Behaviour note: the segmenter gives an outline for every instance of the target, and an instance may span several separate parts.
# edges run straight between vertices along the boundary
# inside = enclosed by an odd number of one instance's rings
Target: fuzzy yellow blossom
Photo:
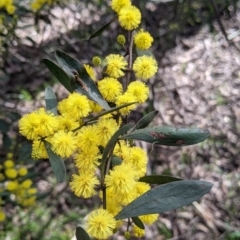
[[[122,94],[123,90],[122,84],[116,79],[115,78],[107,77],[98,82],[98,84],[99,90],[105,99],[110,102],[115,102],[116,98],[117,97]]]
[[[12,168],[14,166],[14,162],[11,160],[6,160],[3,165],[4,165],[5,168]]]
[[[115,220],[113,215],[106,210],[104,209],[98,209],[93,211],[87,216],[86,225],[86,229],[90,236],[99,239],[106,239],[112,235],[114,230],[116,226],[116,220]]]
[[[44,108],[41,108],[29,114],[25,115],[20,119],[19,124],[19,129],[20,133],[28,139],[31,140],[37,139],[39,137],[43,137],[48,136],[54,132],[58,127],[58,121],[56,117],[51,112],[47,112]]]
[[[32,144],[32,151],[31,155],[33,159],[48,159],[48,155],[43,141],[38,140],[34,140]]]
[[[3,213],[2,209],[0,209],[0,222],[3,222],[5,220],[6,216],[4,212]]]
[[[28,173],[28,169],[26,167],[22,167],[18,169],[18,175],[20,176],[24,176]]]
[[[120,45],[124,45],[126,43],[126,39],[124,35],[118,35],[117,37],[117,41]]]
[[[95,151],[82,152],[78,153],[74,156],[74,161],[76,166],[79,170],[81,172],[91,172],[93,173],[98,165],[100,164],[99,160],[101,157],[102,156],[98,153],[98,149],[95,149]]]
[[[57,154],[62,157],[68,157],[74,153],[74,152],[77,148],[77,140],[73,132],[66,132],[62,130],[56,132],[51,139],[52,150]]]
[[[16,169],[13,168],[9,168],[5,170],[5,176],[10,179],[15,179],[17,177],[18,173]]]
[[[126,59],[122,56],[118,54],[111,54],[106,57],[106,61],[107,65],[106,70],[107,75],[111,76],[109,77],[118,78],[124,76],[124,70],[126,70],[127,63]]]
[[[111,6],[114,11],[118,13],[119,13],[119,12],[122,8],[127,6],[131,6],[131,1],[129,0],[112,0],[111,2]]]
[[[140,220],[144,223],[150,225],[152,224],[158,219],[159,215],[160,214],[149,214],[147,215],[139,216]]]
[[[79,175],[78,174],[74,174],[72,175],[72,179],[69,184],[72,191],[73,191],[76,196],[85,198],[89,198],[95,195],[96,193],[96,192],[94,188],[100,183],[96,176],[95,177],[94,173],[90,174],[89,172],[84,173],[84,172]]]
[[[138,103],[142,103],[146,101],[148,97],[149,92],[149,88],[143,83],[139,81],[133,81],[128,85],[126,93],[133,95]]]
[[[95,135],[95,126],[85,126],[87,127],[83,127],[78,131],[77,140],[77,145],[80,150],[86,153],[86,152],[90,152],[92,151],[94,152],[98,150],[98,136]]]
[[[101,58],[97,56],[94,56],[92,59],[92,64],[93,62],[94,66],[100,66],[101,64]]]
[[[124,162],[131,164],[132,164],[133,168],[135,168],[135,173],[137,177],[141,177],[145,175],[146,171],[147,160],[148,160],[146,152],[141,148],[139,147],[132,147],[131,149],[130,147],[130,152],[124,156],[123,157]]]
[[[66,114],[72,118],[72,120],[78,120],[84,117],[88,116],[91,110],[89,104],[89,102],[86,96],[81,95],[78,93],[71,93],[67,99],[65,109],[66,107]]]
[[[133,6],[129,6],[122,8],[119,12],[118,19],[121,26],[122,27],[127,30],[132,30],[136,29],[139,25],[141,21],[141,13],[139,9],[137,7]]]
[[[86,71],[90,77],[93,81],[96,81],[96,75],[94,70],[90,65],[86,64],[82,65],[84,66]]]
[[[6,189],[9,191],[13,191],[17,190],[17,189],[19,185],[17,181],[8,181],[6,185]]]
[[[57,1],[55,0],[34,0],[31,4],[31,9],[36,12],[37,11],[39,11],[43,6],[47,4],[48,5],[52,5],[54,1]]]
[[[63,130],[69,132],[67,131],[71,131],[77,128],[78,126],[79,128],[79,121],[73,120],[66,115],[62,115],[58,117],[59,125],[58,130]]]
[[[20,187],[26,189],[30,188],[33,183],[31,179],[27,179],[23,181],[20,185]]]
[[[102,106],[101,106],[97,103],[93,101],[89,100],[89,104],[90,106],[91,112],[96,113],[98,113],[102,111],[103,110]]]
[[[157,69],[158,69],[156,60],[151,56],[144,56],[137,57],[133,64],[133,69],[135,73],[136,77],[137,77],[143,80],[146,80],[152,77],[157,71]]]
[[[5,178],[4,174],[2,173],[0,173],[0,182],[4,180]]]
[[[105,183],[108,189],[108,191],[112,192],[114,195],[118,196],[119,200],[127,195],[129,196],[132,194],[135,184],[136,186],[136,181],[135,172],[133,166],[130,164],[122,163],[121,165],[115,166],[105,178]]]
[[[145,31],[142,29],[141,29],[135,34],[134,38],[134,42],[137,48],[141,50],[146,50],[150,48],[152,44],[153,40],[153,38],[150,34],[149,32]]]
[[[133,227],[133,232],[134,236],[139,238],[144,236],[145,234],[145,230],[140,228],[135,225]]]
[[[115,120],[110,118],[102,118],[104,119],[100,119],[96,125],[96,129],[95,133],[98,137],[99,141],[99,145],[103,146],[107,146],[106,145],[112,136],[119,128],[119,127]]]
[[[130,103],[136,102],[136,98],[132,95],[128,94],[124,94],[117,97],[116,104],[116,106],[120,106],[125,104]],[[130,113],[130,111],[136,108],[136,104],[131,104],[133,105],[130,105],[119,110],[119,111],[122,115],[126,115]]]

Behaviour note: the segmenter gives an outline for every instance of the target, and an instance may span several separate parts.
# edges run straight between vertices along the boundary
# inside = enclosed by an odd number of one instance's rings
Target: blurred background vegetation
[[[86,40],[92,33],[111,20],[114,15],[109,6],[110,1],[94,0],[71,0],[35,1],[25,0],[7,1],[1,0],[0,5],[0,143],[0,171],[1,190],[0,239],[18,240],[22,239],[33,240],[65,240],[73,238],[76,226],[81,223],[89,208],[93,208],[97,201],[77,199],[69,190],[67,184],[57,184],[54,178],[48,161],[34,161],[31,157],[31,145],[18,134],[17,122],[21,116],[44,104],[42,92],[47,85],[53,86],[59,98],[67,94],[57,83],[42,62],[43,57],[53,59],[55,49],[61,49],[84,63],[89,63],[91,58],[96,55],[104,57],[109,53],[119,51],[120,47],[116,42],[116,38],[122,31],[114,21],[99,37],[90,40]],[[162,220],[149,230],[151,234],[146,239],[240,239],[240,207],[236,200],[240,190],[239,161],[237,155],[240,151],[233,151],[238,147],[237,142],[239,135],[239,111],[229,117],[233,120],[230,128],[225,131],[218,125],[203,123],[207,113],[198,115],[203,119],[190,121],[191,124],[202,124],[214,131],[212,137],[198,149],[185,150],[169,148],[158,149],[151,157],[150,171],[158,174],[158,165],[162,174],[176,174],[184,178],[190,178],[188,165],[194,169],[199,168],[198,172],[207,171],[217,179],[208,178],[218,183],[227,182],[220,186],[222,195],[208,199],[207,204],[213,204],[220,201],[217,207],[220,212],[218,224],[211,226],[211,220],[198,205],[178,212],[183,214],[172,213],[163,215]],[[198,36],[204,27],[210,36],[216,36],[215,40],[224,43],[220,46],[224,49],[230,47],[239,58],[238,49],[240,30],[235,24],[240,18],[240,0],[144,0],[142,1],[132,1],[141,9],[143,16],[142,24],[154,37],[155,41],[152,49],[162,71],[173,62],[170,58],[172,49],[180,48],[184,51],[190,50],[196,46],[193,36]],[[157,85],[159,90],[154,92],[153,96],[157,95],[157,99],[151,97],[145,109],[156,109],[156,101],[161,101],[162,105],[170,103],[171,110],[163,113],[169,115],[181,116],[181,104],[177,99],[181,93],[176,86],[172,89],[166,87],[166,82],[171,82],[171,77],[164,79],[159,75],[149,84],[152,89]],[[240,98],[229,99],[219,89],[214,99],[216,110],[220,106],[228,106]],[[199,215],[198,227],[193,227],[189,237],[181,237],[186,226]],[[217,159],[223,159],[222,163],[232,158],[231,167],[227,164],[213,169],[211,163]],[[239,85],[240,74],[236,72],[236,81],[233,85],[237,89]],[[180,120],[173,119],[169,122],[173,125],[185,124]],[[184,62],[180,67],[182,72],[186,72],[189,66]],[[73,171],[73,165],[70,160],[67,166],[69,173]],[[15,190],[16,184],[24,189],[24,193]],[[27,168],[25,175],[20,173],[21,168]],[[196,108],[191,110],[195,116],[199,114]],[[37,193],[29,194],[30,189],[36,189]],[[176,218],[181,218],[182,223],[175,223]],[[198,93],[198,86],[190,90]],[[171,162],[171,158],[177,158],[179,162]],[[227,175],[225,180],[218,176],[223,174]],[[24,180],[30,180],[29,184],[24,185]],[[211,101],[205,104],[212,107]],[[169,163],[164,161],[170,156]],[[157,123],[166,123],[160,119]],[[203,54],[195,57],[202,58]],[[206,87],[207,91],[213,90]],[[13,177],[16,172],[18,177]],[[15,162],[12,167],[11,161]]]

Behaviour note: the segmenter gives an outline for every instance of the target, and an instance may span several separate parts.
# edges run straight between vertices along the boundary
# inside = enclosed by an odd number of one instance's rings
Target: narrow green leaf
[[[9,150],[9,149],[12,145],[12,140],[8,135],[7,133],[3,133],[2,142],[3,140],[3,146],[5,150]]]
[[[45,147],[51,164],[54,174],[56,178],[59,183],[64,182],[66,178],[66,170],[65,165],[62,158],[54,153],[51,148],[51,144],[45,141]]]
[[[152,121],[158,113],[158,111],[154,110],[156,111],[153,111],[147,114],[139,120],[135,126],[134,127],[132,131],[136,130],[134,129],[139,129],[146,128]]]
[[[171,182],[183,180],[184,179],[176,178],[171,176],[161,175],[147,175],[149,176],[144,176],[142,177],[137,181],[142,182],[143,182],[151,184],[165,184]]]
[[[208,130],[204,129],[196,128],[192,127],[188,128],[176,128],[167,126],[163,126],[161,127],[155,127],[136,130],[121,137],[121,139],[135,139],[145,141],[151,143],[162,145],[173,146],[183,146],[196,144],[203,141],[207,138],[209,137],[210,133]]]
[[[60,50],[56,50],[55,55],[56,59],[59,64],[71,79],[71,88],[75,91],[81,94],[86,96],[93,101],[97,103],[107,110],[111,108],[109,106],[108,104],[103,97],[94,82],[90,77],[87,72],[84,66],[77,60],[73,58],[64,52]]]
[[[11,127],[8,125],[10,124],[5,121],[6,120],[0,119],[0,132],[5,133],[7,133],[9,131],[9,127]]]
[[[73,92],[71,85],[71,81],[69,76],[55,63],[48,59],[44,59],[43,61],[46,66],[50,71],[59,81],[69,92]]]
[[[11,195],[11,193],[9,192],[0,192],[0,197],[6,197]]]
[[[122,161],[122,159],[121,158],[117,156],[113,156],[111,162],[112,166],[114,166],[121,165]]]
[[[78,226],[76,229],[76,239],[79,240],[91,240],[88,234],[87,233],[82,227]]]
[[[117,220],[134,217],[143,215],[161,213],[169,211],[188,205],[193,202],[197,200],[210,191],[213,185],[213,184],[205,181],[189,180],[183,180],[181,181],[172,182],[167,184],[161,185],[151,189],[132,202],[120,211],[115,217],[116,221]]]
[[[132,217],[132,219],[135,225],[141,229],[145,229],[145,227],[140,218],[138,217]]]
[[[114,20],[114,18],[112,19],[107,23],[101,27],[87,38],[88,39],[83,39],[85,40],[89,40],[98,36],[106,29],[107,29],[107,28]]]
[[[55,115],[59,115],[57,113],[57,99],[55,94],[52,89],[53,88],[47,87],[45,89],[45,97],[46,109],[50,111]]]

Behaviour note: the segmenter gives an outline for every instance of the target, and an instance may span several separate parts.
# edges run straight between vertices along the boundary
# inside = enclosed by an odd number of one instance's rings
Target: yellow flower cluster
[[[31,4],[31,9],[36,12],[37,11],[41,9],[44,5],[51,5],[57,0],[34,0]]]
[[[6,10],[8,14],[12,15],[15,11],[16,9],[13,3],[13,0],[1,0],[0,3],[0,9],[4,9]]]
[[[8,153],[10,154],[7,155],[8,159],[4,161],[2,165],[0,165],[0,189],[1,193],[2,191],[10,193],[13,195],[16,202],[18,204],[25,207],[28,206],[32,206],[34,203],[35,205],[37,189],[33,187],[33,183],[31,179],[27,178],[28,170],[27,168],[22,166],[16,165],[12,159],[12,154]],[[2,212],[0,215],[0,222],[2,217],[4,219]]]
[[[140,104],[146,101],[150,92],[144,81],[152,77],[157,71],[157,63],[153,56],[143,55],[132,59],[128,51],[124,56],[119,54],[110,54],[104,58],[95,56],[92,60],[93,65],[97,67],[96,71],[89,65],[84,65],[86,71],[89,76],[88,81],[92,79],[106,102],[112,107],[118,107],[126,104],[135,103],[110,114],[105,113],[101,106],[84,95],[74,92],[57,104],[57,116],[42,108],[22,117],[19,122],[19,132],[32,142],[32,157],[38,159],[49,158],[44,144],[49,143],[53,152],[61,157],[66,158],[72,157],[77,170],[72,176],[69,185],[74,194],[79,197],[89,198],[97,195],[103,199],[107,198],[105,206],[90,213],[86,219],[86,229],[93,238],[100,239],[106,239],[112,235],[115,228],[120,227],[124,222],[116,222],[114,216],[124,207],[150,189],[150,184],[138,182],[138,180],[146,174],[147,160],[147,152],[128,141],[118,141],[108,154],[108,162],[115,158],[119,161],[116,165],[110,163],[107,168],[103,171],[101,162],[103,151],[114,134],[120,127],[126,116]],[[141,20],[141,14],[138,8],[132,5],[131,0],[111,0],[111,7],[116,12],[120,25],[131,34],[131,40],[137,49],[146,50],[152,46],[153,38],[148,32],[142,29],[138,30]],[[150,224],[157,220],[158,214],[139,216],[143,223]],[[132,234],[138,237],[143,236],[145,231],[134,226]],[[123,35],[119,35],[117,40],[126,51],[127,41]],[[100,111],[102,116],[92,119]],[[102,66],[102,74],[95,74],[100,71]],[[13,171],[7,174],[14,176]],[[128,79],[124,83],[123,78]],[[84,88],[85,92],[90,89]],[[98,173],[101,168],[101,175]],[[98,79],[98,75],[103,77]]]

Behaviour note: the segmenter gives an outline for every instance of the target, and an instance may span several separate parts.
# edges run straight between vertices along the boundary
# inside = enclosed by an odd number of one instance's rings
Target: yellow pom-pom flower
[[[132,30],[136,29],[139,25],[141,21],[141,13],[139,9],[137,7],[133,6],[129,6],[122,8],[119,12],[119,14],[118,19],[121,26],[122,27],[127,30]]]
[[[20,119],[19,124],[20,133],[26,137],[28,139],[33,140],[38,138],[39,137],[45,137],[51,135],[58,127],[58,121],[56,117],[50,112],[46,112],[44,108],[41,108],[30,114],[28,114],[24,116]]]
[[[154,223],[158,218],[159,214],[150,214],[146,215],[140,216],[139,217],[143,223],[150,225]]]
[[[78,120],[84,117],[88,116],[91,110],[89,104],[89,102],[86,96],[81,95],[78,93],[73,93],[68,96],[66,105],[67,111],[67,115],[73,118],[71,119],[74,120]]]
[[[34,113],[29,113],[31,114],[24,115],[19,121],[19,132],[28,139],[31,140],[37,139],[39,135],[39,120],[36,114]]]
[[[116,79],[115,78],[107,77],[98,82],[98,84],[99,90],[105,99],[110,102],[115,102],[116,98],[117,97],[122,94],[123,90],[122,84]]]
[[[120,106],[128,103],[136,102],[136,98],[132,95],[128,94],[124,94],[120,96],[119,96],[116,101],[116,106]],[[132,105],[125,107],[119,110],[119,111],[122,115],[126,115],[130,113],[130,111],[136,108],[136,104],[132,104]]]
[[[71,131],[77,128],[78,126],[79,128],[79,120],[78,122],[70,118],[66,115],[61,115],[63,116],[59,116],[58,119],[59,123],[59,127],[58,130],[62,130],[67,131],[65,132]]]
[[[149,32],[145,31],[142,29],[141,29],[135,34],[134,38],[134,42],[137,48],[141,50],[146,50],[150,48],[152,44],[153,40],[153,38],[150,34]]]
[[[85,69],[90,77],[93,81],[96,81],[96,75],[94,70],[90,65],[84,64]]]
[[[143,83],[139,81],[132,81],[128,86],[126,93],[133,95],[138,103],[142,103],[145,102],[148,97],[149,91],[148,87]]]
[[[14,162],[11,160],[6,160],[4,163],[4,167],[7,168],[12,168],[14,166]]]
[[[96,185],[100,184],[99,180],[97,178],[94,174],[95,173],[89,174],[91,173],[87,172],[79,175],[78,174],[74,174],[72,175],[72,179],[70,182],[70,187],[76,196],[85,198],[89,198],[95,195],[96,193],[95,189]]]
[[[134,236],[139,238],[144,236],[145,234],[145,230],[140,228],[135,225],[133,227],[133,232]]]
[[[31,187],[33,183],[31,179],[27,179],[23,181],[20,185],[21,188],[27,189]]]
[[[32,153],[31,155],[33,159],[48,159],[48,155],[43,141],[38,140],[34,140],[32,146]]]
[[[124,197],[124,195],[131,195],[132,192],[136,184],[135,171],[132,165],[130,164],[122,163],[121,165],[115,166],[113,170],[111,170],[109,174],[105,176],[105,183],[108,188],[109,191],[112,191],[112,193],[120,198]]]
[[[57,154],[62,157],[68,157],[74,153],[74,152],[77,148],[77,140],[73,132],[66,132],[62,130],[60,130],[54,134],[50,141],[52,145],[52,150]]]
[[[23,176],[27,175],[28,171],[29,170],[25,167],[20,167],[18,170],[18,174],[19,176]]]
[[[5,170],[5,176],[10,179],[15,179],[17,177],[18,173],[16,169],[13,168],[9,168]]]
[[[146,80],[150,78],[156,73],[158,68],[157,67],[157,63],[155,59],[151,56],[144,56],[146,55],[138,57],[137,58],[133,64],[133,69],[135,73],[136,77],[137,77],[143,80]]]
[[[93,211],[87,216],[86,225],[86,229],[90,236],[99,239],[106,239],[112,235],[114,230],[116,226],[116,220],[115,220],[113,215],[106,210],[104,209],[98,209]]]
[[[99,160],[101,157],[102,156],[98,153],[98,149],[96,147],[95,151],[91,151],[85,152],[81,151],[81,152],[76,154],[74,157],[74,161],[76,166],[79,170],[81,172],[91,172],[93,175],[93,173],[98,165],[100,164]]]
[[[129,0],[112,0],[111,2],[111,6],[114,11],[118,13],[119,13],[120,10],[124,7],[131,6],[131,1]]]
[[[6,216],[4,212],[0,209],[0,222],[3,222],[5,220]]]
[[[135,173],[138,178],[144,176],[146,172],[146,170],[147,160],[148,160],[146,152],[141,148],[139,147],[132,147],[131,149],[130,147],[130,152],[124,156],[123,157],[124,162],[131,164],[135,169]]]
[[[92,63],[96,66],[100,66],[101,64],[101,58],[97,56],[94,56],[92,59]]]
[[[103,109],[99,104],[93,101],[89,100],[89,104],[91,109],[91,112],[96,113],[98,113],[102,111]]]
[[[119,128],[119,127],[114,119],[104,118],[102,119],[100,119],[96,125],[96,129],[95,134],[98,136],[99,140],[99,145],[106,146],[106,145],[112,136]]]
[[[19,185],[17,181],[8,181],[6,185],[6,189],[9,191],[13,191],[17,190]]]
[[[106,57],[107,66],[106,71],[106,72],[110,77],[117,78],[124,76],[124,70],[126,70],[127,63],[126,59],[122,56],[118,54],[111,54]]]
[[[98,151],[98,136],[95,135],[95,126],[90,126],[92,125],[84,127],[83,127],[78,131],[77,140],[77,145],[80,150],[86,153],[89,152],[93,151],[94,152]]]
[[[117,37],[117,41],[120,45],[124,45],[126,43],[126,39],[124,35],[118,35]]]

